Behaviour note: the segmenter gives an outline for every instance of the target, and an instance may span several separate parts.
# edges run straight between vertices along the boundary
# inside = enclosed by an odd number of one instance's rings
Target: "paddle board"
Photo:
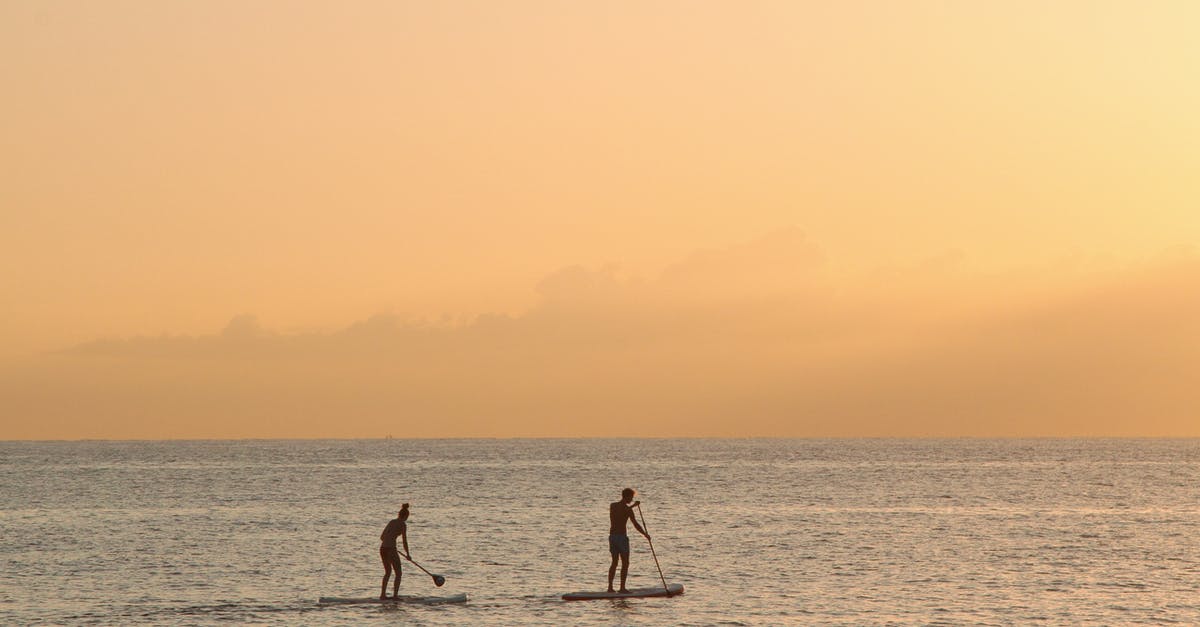
[[[460,603],[465,602],[469,599],[466,592],[450,596],[418,596],[402,595],[398,597],[390,597],[383,599],[376,597],[363,597],[359,598],[343,597],[320,597],[318,603],[327,605],[338,604],[390,604],[406,603],[425,604]]]
[[[684,585],[677,583],[670,583],[665,591],[663,587],[632,588],[628,593],[608,592],[593,592],[585,591],[569,593],[562,596],[563,600],[573,601],[582,600],[658,597],[675,596],[684,594]]]

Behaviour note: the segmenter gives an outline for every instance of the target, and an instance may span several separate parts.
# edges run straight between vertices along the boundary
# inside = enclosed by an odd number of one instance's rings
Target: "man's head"
[[[622,501],[626,503],[630,503],[634,498],[636,494],[635,490],[631,488],[625,488],[622,492]]]

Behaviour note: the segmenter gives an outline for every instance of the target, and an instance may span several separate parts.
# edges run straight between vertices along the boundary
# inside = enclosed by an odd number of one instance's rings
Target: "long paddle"
[[[405,554],[404,558],[431,577],[436,586],[439,587],[443,586],[446,580],[443,576],[431,573],[419,564],[406,555]]]
[[[647,538],[651,551],[662,581],[667,597],[672,596],[664,577],[655,552],[652,541],[649,536],[648,528],[645,521],[644,515],[639,502],[637,506],[639,514],[642,520],[642,526],[646,533]]]

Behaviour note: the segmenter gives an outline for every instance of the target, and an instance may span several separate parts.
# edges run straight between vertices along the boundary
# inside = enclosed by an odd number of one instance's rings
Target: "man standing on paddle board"
[[[411,559],[411,555],[408,547],[406,522],[409,516],[409,503],[404,503],[396,519],[390,520],[381,535],[381,541],[380,554],[385,570],[382,582],[380,599],[387,599],[386,593],[388,581],[394,569],[395,577],[393,589],[393,597],[397,597],[402,575],[401,559],[397,547],[397,537],[401,537],[406,559]]]
[[[636,530],[648,539],[649,535],[638,523],[633,513],[633,508],[639,505],[641,501],[633,501],[636,491],[631,488],[625,488],[622,492],[620,501],[610,504],[610,524],[609,545],[611,557],[611,562],[608,574],[608,593],[614,592],[613,584],[617,563],[619,558],[622,567],[619,593],[629,593],[626,583],[629,566],[630,547],[626,524],[631,521]]]

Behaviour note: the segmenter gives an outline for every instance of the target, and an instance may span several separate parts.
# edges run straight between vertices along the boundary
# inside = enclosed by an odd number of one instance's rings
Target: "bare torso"
[[[632,516],[632,509],[628,504],[622,501],[618,501],[610,504],[610,534],[621,535],[627,535],[627,524]]]
[[[385,548],[396,548],[397,544],[397,538],[405,533],[406,529],[406,522],[397,518],[389,522],[381,535],[381,546]]]

